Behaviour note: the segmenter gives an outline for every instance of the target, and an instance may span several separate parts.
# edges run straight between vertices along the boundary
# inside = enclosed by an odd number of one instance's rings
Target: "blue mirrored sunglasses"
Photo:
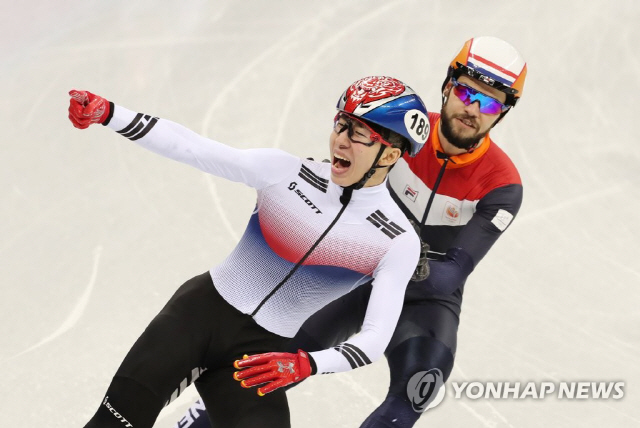
[[[453,89],[453,93],[467,106],[477,101],[479,104],[481,113],[494,115],[505,112],[511,107],[502,103],[496,99],[487,95],[459,82],[455,79],[452,79]]]

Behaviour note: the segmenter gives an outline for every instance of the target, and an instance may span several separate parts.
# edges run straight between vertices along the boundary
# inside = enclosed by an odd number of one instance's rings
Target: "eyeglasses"
[[[453,93],[467,106],[477,101],[479,102],[480,110],[481,113],[493,115],[505,112],[511,107],[502,103],[496,99],[485,94],[475,89],[461,83],[454,79],[452,79],[453,87]]]
[[[368,147],[372,146],[377,142],[390,146],[392,145],[383,138],[379,133],[375,132],[372,128],[362,121],[346,113],[340,112],[334,117],[334,130],[337,134],[341,134],[342,132],[347,131],[347,135],[351,142],[354,143],[362,144]],[[360,128],[364,128],[370,131],[370,135],[366,136]]]

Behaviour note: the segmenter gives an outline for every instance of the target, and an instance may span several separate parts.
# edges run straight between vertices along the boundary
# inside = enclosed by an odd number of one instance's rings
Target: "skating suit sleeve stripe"
[[[371,364],[371,361],[363,351],[354,345],[345,342],[333,348],[335,350],[341,353],[347,360],[353,369],[364,366],[364,365]]]
[[[124,128],[116,132],[120,133],[122,136],[130,131],[139,123],[140,119],[144,116],[143,113],[137,113],[133,120]]]
[[[351,369],[354,369],[360,366],[356,362],[353,357],[348,351],[343,349],[339,346],[332,348],[342,354],[349,363],[351,367]]]
[[[371,364],[371,360],[368,357],[361,349],[354,345],[346,342],[341,345],[345,348],[350,349],[354,352],[358,354],[361,359],[363,360],[365,365],[367,364]]]
[[[158,119],[159,118],[155,117],[151,119],[151,120],[142,130],[142,131],[135,135],[130,138],[131,141],[135,141],[139,139],[144,137],[155,125],[157,123]]]
[[[123,129],[117,132],[123,136],[131,140],[131,141],[135,141],[143,137],[154,127],[158,120],[157,116],[152,118],[152,117],[148,115],[143,115],[142,113],[138,113],[131,123]]]

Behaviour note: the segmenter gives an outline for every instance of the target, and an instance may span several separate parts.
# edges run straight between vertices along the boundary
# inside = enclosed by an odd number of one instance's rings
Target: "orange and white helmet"
[[[505,104],[514,107],[522,94],[527,72],[527,66],[525,60],[513,46],[501,39],[489,36],[475,37],[467,41],[459,52],[451,61],[446,78],[443,85],[443,90],[452,77],[456,79],[461,75],[465,75],[480,81],[505,93],[507,97]]]

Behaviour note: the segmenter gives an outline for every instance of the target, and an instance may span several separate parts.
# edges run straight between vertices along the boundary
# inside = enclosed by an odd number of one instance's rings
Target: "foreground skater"
[[[355,82],[341,95],[329,142],[331,163],[321,163],[301,159],[276,149],[239,150],[200,136],[174,122],[127,110],[87,91],[70,91],[69,119],[80,130],[98,122],[152,151],[216,175],[247,184],[257,190],[257,206],[238,245],[221,264],[183,284],[137,340],[118,369],[98,409],[86,427],[152,427],[160,410],[189,384],[194,381],[212,420],[224,427],[289,427],[287,398],[282,387],[315,374],[345,371],[371,363],[381,356],[393,332],[401,310],[406,285],[418,261],[420,249],[419,239],[385,187],[387,173],[405,151],[415,157],[428,137],[428,115],[420,98],[402,82],[388,77],[368,77]],[[256,392],[240,388],[233,376],[233,362],[244,355],[283,350],[307,318],[322,307],[359,286],[372,281],[372,288],[360,334],[337,346],[308,353],[302,349],[276,358],[286,366],[277,380]]]

